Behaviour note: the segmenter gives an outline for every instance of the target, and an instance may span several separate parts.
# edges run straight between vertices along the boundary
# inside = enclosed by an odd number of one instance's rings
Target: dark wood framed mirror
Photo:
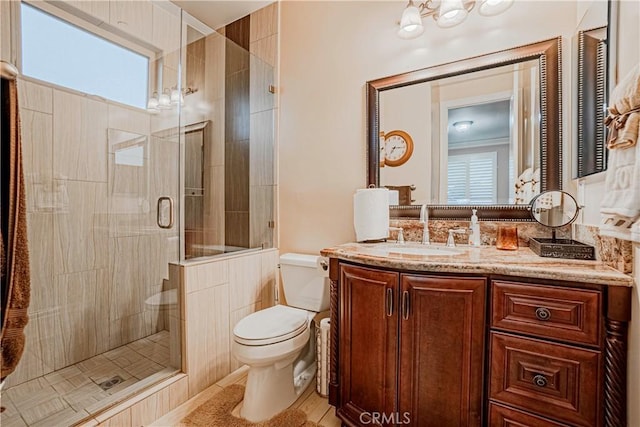
[[[605,107],[607,103],[607,26],[578,32],[577,61],[577,162],[576,178],[580,178],[606,170],[607,162],[605,115]]]
[[[381,133],[392,129],[381,129],[381,96],[398,89],[411,87],[429,82],[438,84],[445,79],[471,79],[502,69],[526,67],[526,74],[532,77],[532,88],[529,92],[529,98],[537,103],[528,113],[529,123],[525,124],[536,143],[526,150],[534,157],[539,174],[537,192],[562,188],[562,100],[561,39],[555,38],[540,42],[440,65],[373,80],[366,83],[367,109],[367,185],[381,186],[394,183],[381,183],[381,139]],[[497,199],[492,202],[472,200],[467,203],[442,201],[446,194],[446,186],[440,185],[440,195],[424,197],[426,201],[415,200],[430,205],[431,218],[459,218],[476,206],[480,209],[478,214],[481,219],[498,219],[530,221],[528,199],[516,205],[511,197],[508,201]],[[392,217],[416,218],[418,210],[412,207],[401,206],[392,208]],[[423,169],[435,169],[437,165],[423,164]],[[445,160],[439,163],[446,165],[446,154],[440,154]],[[520,173],[512,173],[511,180]],[[427,137],[422,143],[431,143]],[[450,118],[454,114],[449,110]],[[446,130],[448,125],[441,125]]]

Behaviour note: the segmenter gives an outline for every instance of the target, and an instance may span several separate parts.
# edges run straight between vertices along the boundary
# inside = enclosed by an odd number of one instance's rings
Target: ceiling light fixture
[[[499,14],[505,11],[512,5],[514,0],[428,0],[416,6],[412,0],[409,1],[402,14],[398,36],[404,39],[411,39],[420,36],[424,31],[424,26],[421,19],[431,15],[438,26],[442,28],[447,28],[452,27],[461,23],[466,19],[470,11],[479,3],[478,11],[480,15],[487,16],[491,16]]]
[[[473,124],[474,122],[470,120],[464,120],[466,121],[461,121],[455,122],[454,121],[453,126],[457,132],[464,132],[468,131]]]

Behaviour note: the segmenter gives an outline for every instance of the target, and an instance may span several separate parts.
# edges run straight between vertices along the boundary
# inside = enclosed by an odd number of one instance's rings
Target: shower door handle
[[[165,229],[169,229],[173,228],[174,222],[174,203],[172,198],[167,196],[163,196],[158,199],[157,204],[157,225],[161,228]],[[168,222],[164,215],[162,216],[163,206],[168,205],[169,214]]]

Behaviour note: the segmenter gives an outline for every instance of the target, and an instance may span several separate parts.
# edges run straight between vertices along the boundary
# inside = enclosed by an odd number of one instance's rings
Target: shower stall
[[[180,297],[177,278],[169,276],[169,264],[206,256],[223,256],[227,252],[273,247],[274,223],[274,101],[255,88],[273,85],[273,65],[255,56],[244,46],[199,22],[169,2],[15,2],[19,8],[18,43],[22,57],[18,85],[22,132],[31,272],[31,300],[25,350],[15,372],[8,376],[2,389],[2,426],[72,426],[171,376],[182,370]],[[74,52],[70,45],[46,53],[34,50],[41,26],[61,27],[63,38],[77,30],[77,41],[86,35],[100,39],[85,52]],[[108,58],[107,49],[122,49],[135,54],[130,63],[122,59],[105,76],[82,63]],[[62,78],[38,73],[38,54],[43,62],[61,62]],[[74,76],[68,83],[63,76]]]

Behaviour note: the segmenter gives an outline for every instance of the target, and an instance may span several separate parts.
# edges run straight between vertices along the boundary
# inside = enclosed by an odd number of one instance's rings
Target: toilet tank
[[[320,312],[329,309],[329,288],[328,267],[325,271],[320,265],[320,261],[322,257],[313,255],[288,253],[280,256],[280,269],[282,277],[284,293],[288,305],[294,307],[316,312]]]

